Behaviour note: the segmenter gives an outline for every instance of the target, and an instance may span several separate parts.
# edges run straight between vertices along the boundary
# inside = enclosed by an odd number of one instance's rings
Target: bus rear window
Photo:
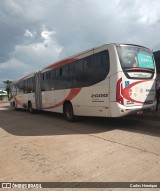
[[[117,46],[118,55],[119,57],[122,68],[124,70],[132,68],[146,69],[153,70],[155,69],[155,66],[153,57],[153,53],[149,49],[137,46],[121,45],[123,46]]]

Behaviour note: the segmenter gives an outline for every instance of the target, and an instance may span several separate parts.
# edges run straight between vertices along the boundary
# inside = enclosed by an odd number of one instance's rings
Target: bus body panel
[[[90,88],[82,88],[78,96],[75,97],[72,101],[73,107],[75,107],[75,115],[88,116],[89,113],[91,117],[92,116],[101,116],[105,117],[108,116],[109,110],[109,86],[109,82],[104,85],[103,85],[100,83],[99,85],[88,87]],[[105,82],[107,82],[106,80]]]
[[[42,106],[43,110],[56,112],[61,113],[62,113],[63,109],[63,105],[64,101],[71,101],[72,104],[74,109],[74,114],[77,115],[84,116],[88,116],[88,110],[89,112],[90,110],[89,115],[94,116],[104,116],[104,117],[108,116],[109,108],[109,80],[107,81],[103,81],[96,85],[95,85],[88,87],[81,88],[77,88],[62,90],[58,90],[48,91],[42,92]],[[73,96],[71,95],[74,94]]]
[[[63,113],[64,104],[67,100],[72,104],[75,115],[84,116],[118,117],[123,116],[136,112],[140,109],[145,109],[153,107],[156,104],[155,99],[155,81],[156,75],[155,70],[152,79],[131,79],[126,76],[121,65],[119,57],[117,50],[116,44],[111,44],[107,45],[104,45],[84,52],[68,58],[65,60],[58,62],[47,67],[31,76],[31,77],[35,77],[35,92],[33,93],[16,95],[14,99],[18,107],[22,108],[26,108],[30,100],[34,109],[49,111],[54,112]],[[109,54],[109,70],[104,79],[97,83],[91,85],[85,86],[79,86],[77,87],[56,89],[57,81],[55,81],[50,90],[45,90],[43,87],[43,78],[45,73],[55,71],[55,76],[57,70],[75,62],[76,61],[81,60],[96,54],[100,53],[107,50]],[[137,72],[136,75],[143,75],[147,76],[149,73],[142,72]],[[23,78],[20,80],[16,82],[18,83],[27,79]],[[130,73],[131,77],[135,75],[134,71]],[[63,78],[63,83],[66,83],[64,79]],[[94,73],[93,78],[94,80]]]
[[[131,106],[139,106],[144,105],[151,104],[154,102],[155,98],[155,93],[156,95],[155,88],[155,80],[151,79],[152,80],[135,80],[127,79],[123,74],[122,81],[122,87],[123,87],[122,91],[124,99],[124,104],[126,107]]]
[[[150,80],[144,80],[146,81],[140,80],[127,79],[123,73],[124,72],[120,72],[110,77],[110,83],[116,88],[111,88],[110,95],[110,116],[112,117],[116,117],[123,116],[131,114],[136,113],[136,111],[144,109],[151,108],[155,107],[156,102],[155,97],[155,81],[154,79]],[[119,80],[121,83],[121,93],[120,91],[123,100],[123,104],[118,103],[116,99],[117,89],[118,84]]]
[[[24,109],[22,108],[27,109],[28,107],[28,102],[30,101],[32,103],[32,107],[35,109],[36,109],[35,98],[35,93],[31,93],[27,94],[22,94],[14,96],[14,100],[11,100],[15,102],[17,108],[19,108]]]

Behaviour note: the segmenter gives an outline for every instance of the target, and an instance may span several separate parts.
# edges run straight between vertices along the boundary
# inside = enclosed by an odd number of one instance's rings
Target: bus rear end
[[[156,72],[152,51],[144,47],[133,45],[117,45],[116,47],[118,55],[118,60],[119,70],[117,73],[116,96],[116,103],[117,111],[115,112],[112,111],[111,116],[115,117],[129,115],[127,114],[139,113],[143,113],[143,112],[146,108],[147,110],[152,108],[155,107],[156,103]]]

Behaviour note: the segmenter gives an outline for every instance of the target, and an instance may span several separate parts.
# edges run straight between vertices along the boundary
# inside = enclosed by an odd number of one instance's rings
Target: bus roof
[[[12,82],[12,84],[19,82],[19,81],[27,79],[34,76],[35,72],[33,72],[31,73],[26,75]]]
[[[44,72],[48,70],[58,68],[66,64],[68,64],[72,62],[77,60],[77,57],[82,56],[80,55],[86,54],[92,51],[94,52],[94,51],[98,49],[105,48],[105,46],[111,46],[109,45],[120,46],[136,46],[144,48],[145,48],[149,49],[146,47],[134,44],[117,43],[108,43],[110,44],[106,44],[102,45],[89,49],[85,51],[80,52],[80,53],[75,54],[71,56],[58,61],[47,66],[39,70],[39,71],[43,71]],[[22,81],[20,80],[24,80],[30,77],[35,76],[33,75],[37,72],[35,71],[31,73],[18,79],[13,82],[13,84]]]
[[[146,47],[134,44],[117,43],[109,43],[111,44],[106,44],[92,48],[87,50],[73,55],[69,57],[63,59],[57,62],[51,64],[43,68],[42,71],[46,71],[48,69],[54,69],[62,66],[66,64],[68,64],[72,62],[77,60],[76,56],[77,57],[78,57],[82,55],[98,49],[100,49],[106,46],[112,45],[119,46],[136,46],[144,48],[145,48],[149,49]]]

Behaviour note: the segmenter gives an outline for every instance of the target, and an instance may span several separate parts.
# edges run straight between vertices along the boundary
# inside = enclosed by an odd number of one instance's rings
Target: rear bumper
[[[127,107],[116,102],[112,102],[111,104],[111,108],[110,117],[121,117],[134,114],[140,114],[144,112],[142,111],[146,111],[149,110],[147,111],[151,110],[149,111],[155,110],[156,106],[156,101],[152,104],[150,104],[138,106]]]

